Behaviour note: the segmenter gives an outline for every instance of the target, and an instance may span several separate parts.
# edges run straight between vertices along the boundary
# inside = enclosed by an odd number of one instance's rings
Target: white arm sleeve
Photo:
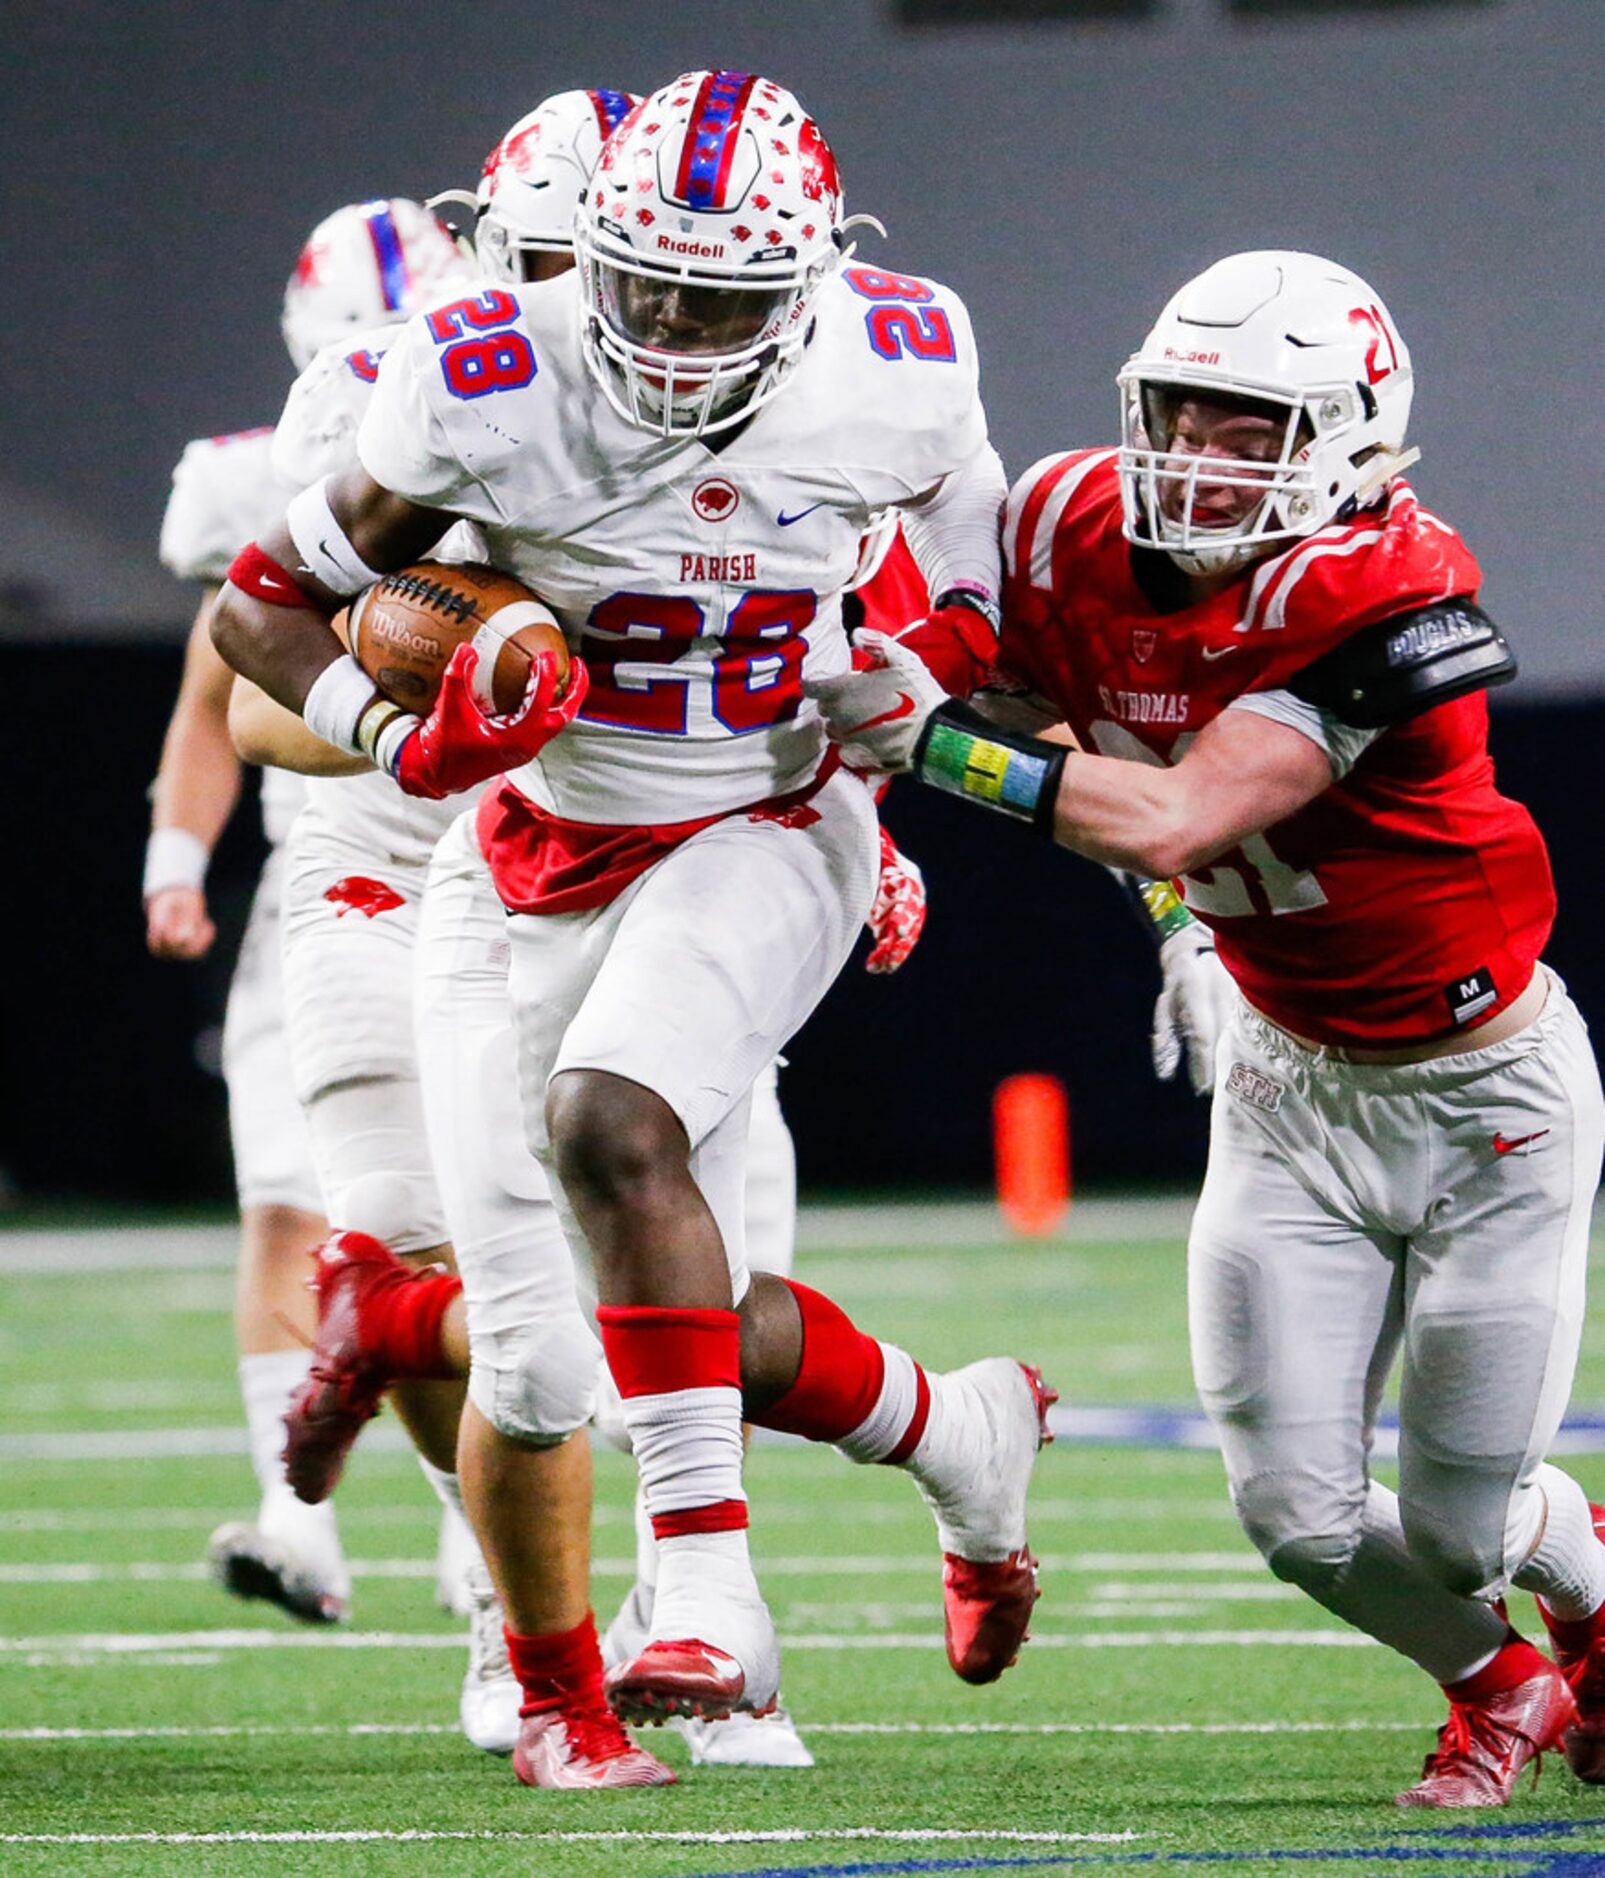
[[[933,598],[959,586],[977,587],[995,600],[1001,585],[1000,521],[1007,494],[1007,482],[1000,458],[990,443],[984,443],[965,463],[947,475],[923,501],[902,511],[908,543]]]
[[[1238,696],[1227,708],[1231,710],[1245,710],[1283,724],[1298,731],[1320,747],[1327,756],[1335,780],[1343,779],[1368,747],[1381,733],[1380,729],[1359,729],[1343,723],[1331,713],[1301,699],[1285,688]]]

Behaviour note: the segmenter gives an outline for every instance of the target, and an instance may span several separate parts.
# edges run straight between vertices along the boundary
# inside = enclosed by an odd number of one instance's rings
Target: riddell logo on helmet
[[[657,239],[657,247],[662,250],[687,257],[713,259],[722,258],[726,251],[724,244],[682,239],[666,234],[660,234]]]
[[[1184,363],[1200,365],[1218,365],[1221,361],[1221,355],[1218,351],[1180,350],[1166,346],[1163,356],[1168,360]]]

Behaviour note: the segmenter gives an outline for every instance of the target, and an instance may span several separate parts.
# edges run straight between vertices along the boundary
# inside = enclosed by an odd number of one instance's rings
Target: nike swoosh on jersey
[[[1550,1134],[1551,1129],[1545,1128],[1525,1136],[1514,1138],[1507,1138],[1501,1133],[1496,1133],[1492,1144],[1496,1154],[1508,1154],[1531,1144]]]
[[[1239,645],[1234,643],[1215,648],[1205,647],[1201,649],[1203,659],[1207,662],[1213,662],[1240,649]]]
[[[871,728],[901,719],[911,714],[915,708],[915,702],[910,694],[899,692],[899,702],[894,708],[850,728],[842,734],[849,739]]]
[[[777,522],[782,527],[790,526],[826,505],[822,502],[817,502],[794,514],[789,515],[782,510],[777,516]]]

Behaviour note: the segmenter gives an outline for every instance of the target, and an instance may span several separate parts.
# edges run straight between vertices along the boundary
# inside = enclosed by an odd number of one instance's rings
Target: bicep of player
[[[227,709],[227,727],[239,759],[257,766],[270,766],[306,775],[342,778],[367,772],[372,766],[363,758],[349,754],[318,738],[295,713],[283,707],[247,679],[235,677]]]

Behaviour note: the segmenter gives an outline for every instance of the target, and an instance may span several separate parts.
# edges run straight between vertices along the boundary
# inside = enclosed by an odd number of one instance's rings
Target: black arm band
[[[949,701],[930,716],[915,752],[913,771],[925,783],[1030,826],[1051,840],[1059,783],[1069,751],[1064,747],[996,727],[965,702]]]
[[[1502,632],[1482,609],[1466,598],[1453,598],[1363,628],[1287,682],[1294,695],[1330,713],[1342,723],[1360,729],[1378,729],[1400,723],[1469,692],[1507,683],[1517,675],[1517,662]]]

